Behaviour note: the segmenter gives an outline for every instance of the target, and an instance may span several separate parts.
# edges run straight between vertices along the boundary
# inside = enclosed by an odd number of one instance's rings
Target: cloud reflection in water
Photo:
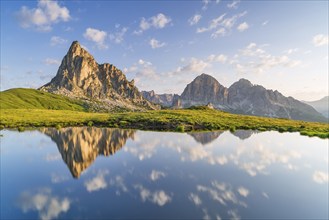
[[[21,193],[19,198],[18,203],[20,207],[24,213],[31,211],[37,211],[41,220],[48,220],[56,218],[62,213],[64,213],[68,211],[70,207],[71,201],[66,197],[62,198],[62,199],[56,196],[52,195],[52,192],[50,188],[37,189],[36,192],[26,191]]]

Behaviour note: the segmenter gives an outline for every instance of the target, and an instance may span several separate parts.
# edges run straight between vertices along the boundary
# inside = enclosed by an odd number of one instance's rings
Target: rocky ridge
[[[329,96],[326,96],[322,98],[322,99],[314,101],[302,101],[305,103],[313,107],[314,108],[323,115],[327,118],[329,118]]]
[[[172,94],[157,94],[153,91],[155,90],[150,90],[152,91],[141,91],[142,96],[146,99],[153,103],[158,104],[165,107],[169,107],[172,106],[173,99],[174,95]]]
[[[222,85],[212,76],[205,74],[201,74],[195,78],[192,82],[188,84],[181,95],[173,95],[172,108],[187,108],[193,106],[198,106],[203,105],[212,106],[216,109],[227,111],[233,113],[280,118],[285,118],[297,120],[327,122],[326,118],[324,117],[312,107],[291,97],[286,97],[276,90],[269,90],[259,85],[255,85],[245,79],[241,79],[227,88]]]
[[[90,103],[97,104],[103,108],[107,108],[110,110],[114,108],[122,108],[131,110],[150,109],[156,109],[157,107],[145,99],[142,96],[134,84],[134,80],[128,81],[122,71],[113,65],[108,63],[100,64],[97,63],[92,55],[87,51],[76,41],[74,41],[63,59],[55,77],[48,83],[40,88],[40,90],[63,95],[73,98],[83,99]]]

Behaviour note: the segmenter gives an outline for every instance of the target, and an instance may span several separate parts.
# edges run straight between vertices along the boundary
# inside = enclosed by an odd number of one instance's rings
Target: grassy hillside
[[[31,127],[51,126],[54,127],[92,125],[111,127],[129,128],[151,130],[179,131],[216,130],[229,130],[233,131],[237,129],[254,129],[262,131],[271,130],[275,130],[281,132],[299,132],[303,135],[312,136],[317,136],[323,138],[329,138],[329,125],[322,123],[316,123],[283,119],[276,119],[232,114],[214,110],[206,109],[165,110],[141,112],[107,113],[93,113],[63,110],[21,109],[2,109],[0,117],[0,127],[4,128]]]
[[[0,109],[46,109],[61,110],[65,110],[84,111],[83,103],[78,101],[69,99],[69,98],[58,95],[40,91],[39,90],[22,88],[18,88],[16,89],[12,89],[0,92],[0,98],[1,102],[0,105]]]

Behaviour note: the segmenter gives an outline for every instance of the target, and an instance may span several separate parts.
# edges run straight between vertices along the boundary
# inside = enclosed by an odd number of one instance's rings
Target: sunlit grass
[[[249,116],[233,114],[215,110],[207,109],[193,109],[171,110],[166,110],[139,112],[109,113],[91,113],[79,111],[61,110],[27,109],[1,109],[0,122],[1,128],[12,128],[37,127],[50,127],[81,126],[85,125],[90,126],[101,126],[110,127],[131,128],[149,130],[175,131],[179,132],[205,130],[229,130],[234,131],[240,129],[248,129],[264,131],[271,130],[282,132],[299,132],[303,135],[310,136],[316,136],[322,138],[329,138],[329,124],[321,123],[298,121],[283,119],[276,119],[263,117]]]

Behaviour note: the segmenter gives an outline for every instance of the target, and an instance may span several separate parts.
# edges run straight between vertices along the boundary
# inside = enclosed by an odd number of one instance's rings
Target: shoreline
[[[66,127],[75,127],[88,126],[142,130],[179,132],[224,131],[228,130],[232,132],[236,130],[250,130],[267,131],[290,132],[298,132],[302,135],[311,137],[315,136],[324,139],[329,139],[329,124],[314,122],[297,121],[285,119],[279,119],[251,116],[233,114],[210,109],[194,110],[187,109],[181,110],[164,110],[140,112],[106,113],[93,113],[76,111],[60,110],[22,109],[1,109],[0,124],[1,129],[13,128],[22,131],[28,128],[51,127],[59,128]]]

